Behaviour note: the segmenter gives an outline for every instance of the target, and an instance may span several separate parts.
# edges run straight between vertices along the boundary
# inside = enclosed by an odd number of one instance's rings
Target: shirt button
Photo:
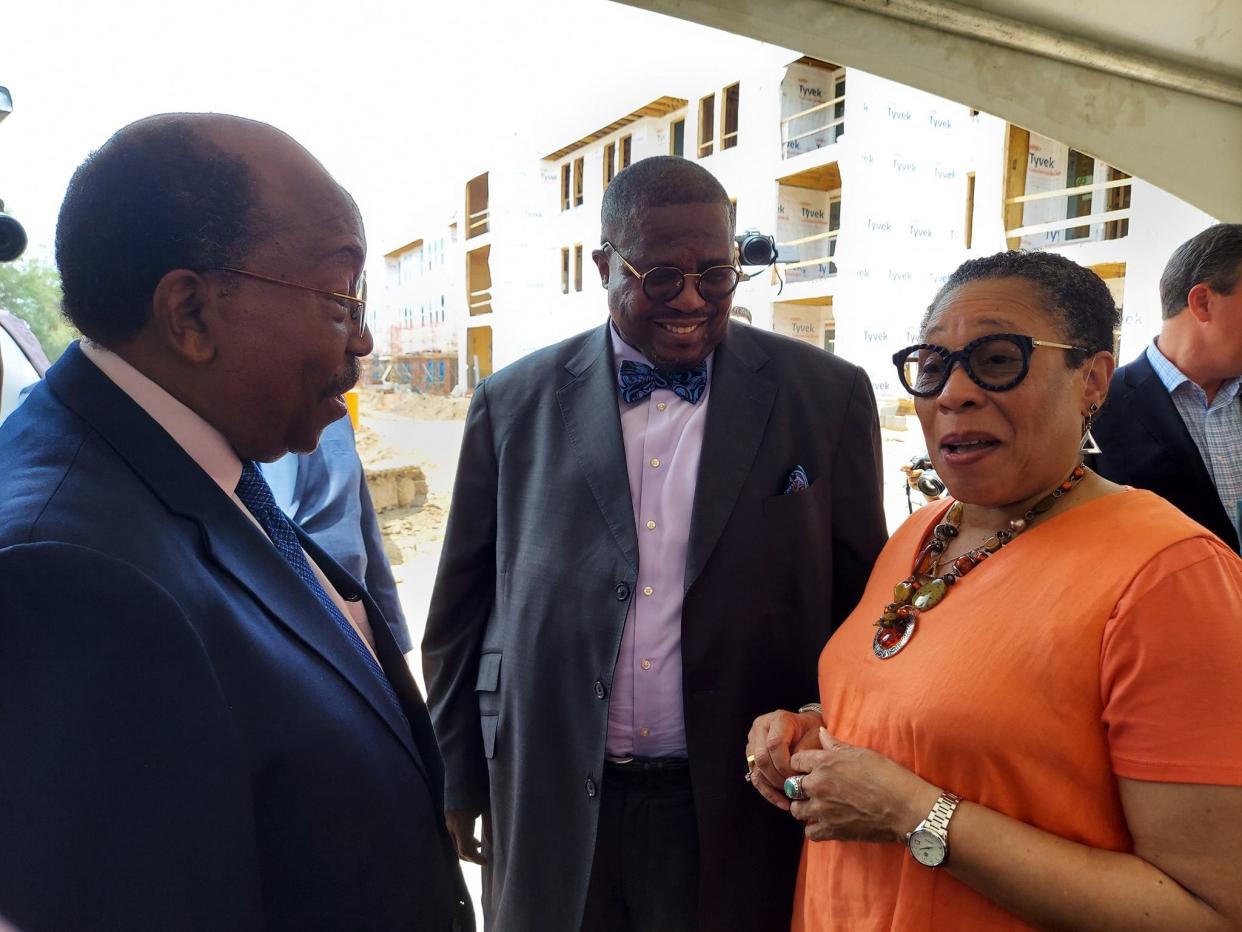
[[[661,411],[665,410],[667,407],[667,403],[663,402],[659,402],[657,405],[657,409]]]
[[[630,589],[628,585],[624,583],[620,583],[616,585],[614,592],[617,600],[624,601],[628,599],[630,594]]]
[[[592,778],[588,777],[585,781],[584,787],[589,798],[594,798],[597,794],[597,788],[595,783]]]
[[[639,729],[639,735],[644,738],[649,737],[650,731],[647,727],[643,727]]]
[[[651,659],[643,659],[641,662],[641,666],[643,670],[649,670],[652,665]]]
[[[649,596],[653,595],[654,589],[650,586],[646,586],[643,590],[644,596]]]
[[[652,530],[656,529],[657,525],[654,520],[650,520],[646,522],[647,529]]]
[[[594,682],[594,693],[597,699],[601,700],[605,698],[606,692],[604,685],[600,679]]]
[[[661,464],[660,458],[652,458],[650,461],[650,465],[654,468],[658,468]]]

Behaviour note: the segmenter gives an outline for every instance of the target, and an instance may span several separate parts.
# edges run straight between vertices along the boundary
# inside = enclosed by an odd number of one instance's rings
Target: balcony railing
[[[491,302],[490,285],[489,287],[469,293],[469,314],[473,316],[492,312]]]
[[[833,113],[828,111],[844,102],[844,94],[806,109],[781,119],[782,152],[784,157],[790,157],[790,144],[817,135],[832,132],[828,145],[836,141],[841,131],[830,132],[835,128],[843,125],[845,121],[844,116],[816,125],[813,128],[796,133],[792,132],[794,122],[821,112],[826,117],[831,117]]]
[[[834,260],[839,229],[824,232],[776,244],[781,258],[781,267],[789,281],[806,281],[834,276],[837,272]],[[799,257],[791,261],[785,261],[791,255]]]
[[[482,210],[469,214],[467,228],[467,238],[471,238],[489,231],[490,212],[487,207]]]
[[[1006,229],[1005,234],[1008,239],[1013,239],[1086,227],[1088,233],[1084,236],[1061,240],[1065,242],[1087,241],[1090,236],[1089,230],[1092,225],[1105,224],[1102,240],[1118,239],[1128,234],[1128,223],[1131,213],[1129,205],[1129,190],[1134,179],[1127,177],[1104,182],[1018,196],[1006,199],[1006,218],[1022,215],[1021,206],[1029,203],[1057,198],[1066,198],[1066,210],[1070,209],[1069,198],[1092,194],[1098,191],[1119,191],[1125,188],[1125,194],[1117,199],[1126,205],[1121,207],[1081,216],[1075,216]]]

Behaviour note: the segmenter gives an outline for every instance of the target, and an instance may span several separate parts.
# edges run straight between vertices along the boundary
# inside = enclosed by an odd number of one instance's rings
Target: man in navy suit
[[[281,514],[255,463],[314,448],[324,427],[347,413],[341,395],[358,379],[358,359],[372,351],[361,284],[366,240],[354,201],[303,148],[271,126],[227,116],[178,114],[150,118],[124,128],[79,168],[69,186],[56,233],[66,312],[83,334],[0,431],[0,818],[0,912],[24,930],[203,929],[447,930],[471,927],[472,914],[442,816],[443,771],[424,704],[368,592]]]
[[[1170,259],[1160,281],[1163,323],[1159,337],[1135,360],[1114,372],[1106,405],[1092,431],[1101,451],[1090,464],[1110,480],[1154,491],[1239,550],[1238,514],[1242,504],[1242,224],[1216,224],[1182,244]]]

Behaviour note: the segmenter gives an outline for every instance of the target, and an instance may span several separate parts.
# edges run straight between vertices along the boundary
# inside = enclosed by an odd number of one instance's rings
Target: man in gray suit
[[[787,930],[802,834],[748,789],[743,745],[752,717],[770,707],[798,707],[817,696],[816,659],[827,637],[857,601],[885,535],[881,503],[879,431],[873,394],[863,370],[817,349],[728,320],[737,281],[730,200],[717,180],[694,162],[661,156],[637,162],[614,178],[604,196],[602,246],[592,254],[608,296],[610,322],[525,358],[479,384],[468,415],[449,524],[423,645],[433,723],[446,760],[446,809],[460,856],[485,863],[484,913],[491,928],[505,930]],[[483,816],[482,846],[473,835]]]

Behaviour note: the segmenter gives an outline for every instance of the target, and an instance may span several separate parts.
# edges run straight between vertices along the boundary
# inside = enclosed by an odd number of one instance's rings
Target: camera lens
[[[21,256],[27,245],[27,236],[21,224],[14,218],[0,213],[0,262],[12,261]]]
[[[740,264],[744,266],[769,266],[777,259],[777,253],[775,242],[772,236],[762,234],[755,230],[748,230],[736,237]]]

